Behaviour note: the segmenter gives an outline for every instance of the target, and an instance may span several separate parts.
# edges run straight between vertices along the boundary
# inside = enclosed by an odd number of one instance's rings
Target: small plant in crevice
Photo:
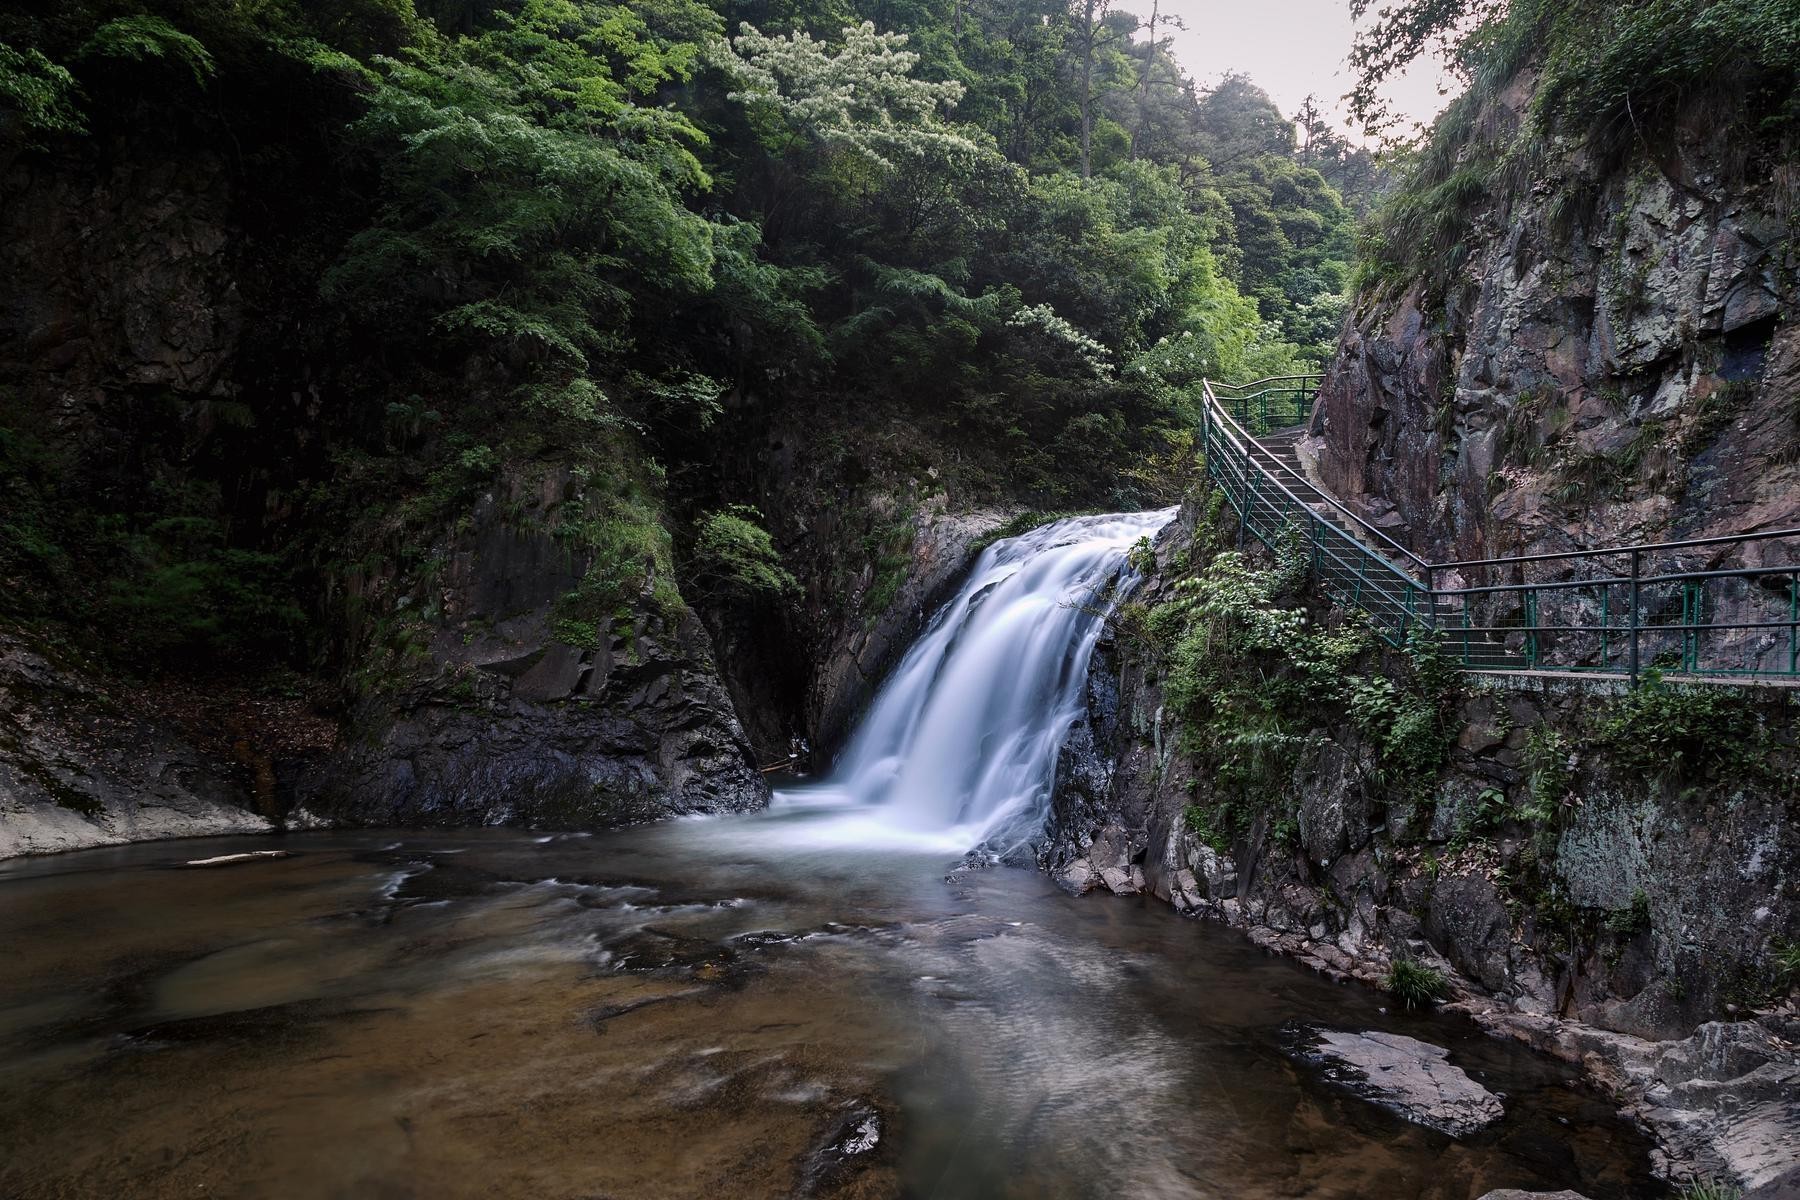
[[[1774,994],[1779,996],[1800,986],[1800,942],[1782,942],[1776,943],[1772,950],[1770,961]]]
[[[1521,820],[1540,829],[1548,829],[1557,822],[1569,800],[1575,758],[1565,734],[1547,725],[1541,724],[1529,731],[1524,749],[1528,794],[1518,813]]]
[[[1741,1189],[1729,1184],[1708,1178],[1693,1181],[1681,1188],[1676,1194],[1676,1200],[1740,1200],[1743,1194]]]
[[[1605,926],[1608,932],[1621,937],[1630,937],[1651,929],[1651,914],[1647,895],[1641,888],[1634,890],[1628,906],[1609,912],[1605,920]]]
[[[1383,980],[1383,985],[1407,1010],[1428,1006],[1442,997],[1447,989],[1444,975],[1436,969],[1407,959],[1395,959]]]
[[[1134,543],[1127,555],[1127,563],[1131,569],[1141,574],[1150,574],[1156,568],[1156,555],[1152,540],[1147,536],[1142,536]]]

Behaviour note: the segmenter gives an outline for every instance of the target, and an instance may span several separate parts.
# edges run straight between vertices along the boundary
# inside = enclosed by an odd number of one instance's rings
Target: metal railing
[[[1233,505],[1244,533],[1283,553],[1306,553],[1322,590],[1348,607],[1364,612],[1383,639],[1400,646],[1415,629],[1425,630],[1468,671],[1525,670],[1627,677],[1635,684],[1644,672],[1736,680],[1800,677],[1800,528],[1685,540],[1436,563],[1428,562],[1287,466],[1258,440],[1302,426],[1311,411],[1319,376],[1291,376],[1235,386],[1204,381],[1200,446],[1208,473]]]

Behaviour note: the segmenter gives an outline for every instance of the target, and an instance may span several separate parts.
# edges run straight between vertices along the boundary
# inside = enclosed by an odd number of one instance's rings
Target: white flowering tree
[[[954,81],[931,82],[910,77],[919,56],[905,49],[906,34],[877,32],[871,21],[844,30],[842,45],[836,48],[801,31],[788,35],[766,35],[746,23],[729,43],[730,57],[721,63],[737,77],[731,99],[778,115],[792,132],[851,153],[886,172],[903,163],[927,159],[971,162],[979,152],[977,144],[944,121],[942,114],[961,98],[965,89]]]

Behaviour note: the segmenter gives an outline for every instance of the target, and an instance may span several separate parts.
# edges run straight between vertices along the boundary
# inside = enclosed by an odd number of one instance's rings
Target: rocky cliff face
[[[1623,163],[1603,162],[1583,146],[1559,142],[1525,185],[1495,189],[1464,235],[1471,252],[1447,284],[1364,294],[1327,373],[1305,447],[1328,489],[1438,562],[1800,527],[1800,331],[1790,319],[1800,301],[1800,268],[1788,171],[1743,170],[1747,146],[1725,143],[1697,117],[1681,125],[1666,153],[1636,149]],[[1518,127],[1532,91],[1527,76],[1497,96],[1479,122],[1504,137]],[[1721,549],[1699,564],[1763,560],[1752,550]]]
[[[1776,1094],[1800,1081],[1791,1042],[1796,1013],[1767,969],[1771,948],[1800,941],[1800,832],[1792,786],[1756,776],[1705,787],[1630,770],[1582,740],[1605,696],[1585,686],[1468,684],[1454,699],[1455,743],[1426,793],[1401,789],[1357,724],[1341,711],[1318,711],[1288,765],[1292,812],[1264,811],[1239,832],[1222,838],[1188,816],[1233,803],[1232,785],[1198,768],[1165,692],[1167,663],[1127,628],[1115,628],[1094,657],[1087,719],[1065,746],[1039,861],[1069,890],[1153,895],[1194,916],[1224,922],[1327,973],[1379,985],[1396,958],[1435,964],[1449,980],[1456,1003],[1496,1029],[1596,1067],[1665,1137],[1669,1170],[1726,1173],[1760,1184],[1786,1168],[1800,1142],[1800,1122]],[[1190,507],[1157,541],[1158,568],[1138,596],[1150,606],[1169,599],[1175,580],[1204,565],[1205,521]],[[1564,771],[1562,809],[1551,838],[1509,816],[1544,788],[1544,770]],[[1762,1005],[1759,1021],[1701,1026],[1708,1018],[1740,1016]],[[1549,762],[1538,747],[1550,736],[1566,736]]]
[[[331,357],[332,330],[315,311],[318,266],[334,252],[317,215],[284,209],[222,151],[219,130],[129,128],[52,154],[17,152],[0,167],[0,269],[19,284],[0,298],[0,423],[40,441],[68,503],[142,524],[170,491],[200,495],[196,516],[245,545],[279,551],[298,543],[313,563],[302,590],[320,648],[298,671],[252,660],[153,662],[112,640],[122,663],[58,651],[71,612],[0,605],[7,641],[0,668],[10,721],[0,753],[0,856],[150,837],[263,830],[306,823],[508,823],[596,827],[683,813],[748,810],[768,802],[764,765],[784,762],[796,734],[828,752],[968,560],[970,546],[1008,514],[954,501],[901,421],[801,400],[734,410],[735,432],[719,438],[721,478],[699,487],[688,508],[757,501],[805,592],[775,605],[683,592],[677,579],[655,577],[614,611],[570,622],[565,610],[594,561],[570,526],[612,521],[616,499],[558,460],[508,463],[483,491],[430,499],[440,517],[403,523],[398,508],[434,485],[422,468],[370,476],[369,494],[326,501],[339,453],[369,436],[347,416],[349,379]],[[630,519],[673,528],[679,519],[641,497]],[[0,475],[0,494],[22,502],[33,483]],[[120,583],[102,577],[78,585],[103,594]]]

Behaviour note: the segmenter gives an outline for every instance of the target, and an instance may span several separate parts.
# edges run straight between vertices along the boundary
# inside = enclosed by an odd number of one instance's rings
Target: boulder
[[[1446,1048],[1401,1035],[1372,1031],[1311,1030],[1300,1041],[1300,1057],[1323,1068],[1328,1081],[1403,1118],[1454,1137],[1467,1136],[1497,1121],[1505,1113],[1501,1100],[1449,1062]]]

